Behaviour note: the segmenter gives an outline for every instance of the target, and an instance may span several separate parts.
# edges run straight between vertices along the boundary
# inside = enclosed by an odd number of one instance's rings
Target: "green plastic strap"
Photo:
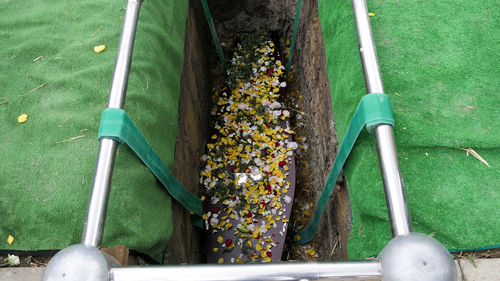
[[[298,3],[295,17],[293,30],[291,43],[290,47],[290,51],[288,57],[288,62],[286,72],[286,78],[288,78],[289,70],[290,72],[292,59],[294,49],[297,31],[299,21],[300,17],[302,2],[302,0],[299,0]]]
[[[304,230],[297,232],[297,236],[296,244],[303,244],[309,242],[315,235],[319,221],[329,199],[341,170],[345,163],[359,135],[364,126],[371,134],[377,125],[386,124],[394,126],[394,120],[389,98],[386,94],[377,93],[373,93],[364,96],[358,106],[349,125],[347,132],[341,144],[333,165],[323,190],[318,201],[314,214],[313,220]]]
[[[218,37],[209,8],[206,0],[201,0],[201,1],[204,11],[209,27],[211,33],[220,61],[225,73],[227,68],[226,65],[224,56]]]
[[[102,114],[98,136],[99,141],[103,138],[110,138],[122,143],[126,143],[152,172],[164,186],[173,198],[180,202],[184,207],[198,216],[202,216],[202,204],[200,199],[188,191],[173,175],[147,141],[123,109],[107,108]]]

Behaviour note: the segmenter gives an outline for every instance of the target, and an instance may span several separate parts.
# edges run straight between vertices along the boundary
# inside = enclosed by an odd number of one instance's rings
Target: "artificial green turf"
[[[55,1],[25,0],[21,1],[1,1],[0,6],[0,116],[0,250],[44,250],[59,249],[80,242],[98,149],[97,134],[100,116],[106,106],[122,25],[126,1]],[[125,109],[169,168],[173,167],[174,148],[177,129],[177,113],[188,1],[170,1],[148,0],[142,6]],[[123,244],[132,249],[149,255],[159,261],[172,232],[170,197],[152,174],[126,146],[121,146],[117,157],[103,242],[105,246]],[[93,46],[106,44],[107,48],[102,54],[94,53]],[[18,124],[17,117],[24,112],[30,117],[26,123]],[[6,244],[7,235],[12,235],[16,238],[12,245]],[[80,139],[58,143],[69,138],[83,135]]]
[[[500,17],[497,11],[497,1],[448,0],[444,1],[369,0],[369,11],[376,14],[371,21],[386,93],[390,96],[396,122],[395,134],[400,163],[414,231],[431,234],[450,250],[473,249],[488,247],[500,247],[500,99],[499,66]],[[349,240],[349,258],[360,259],[378,254],[391,237],[390,228],[373,136],[364,132],[361,136],[344,170],[350,193],[353,221],[352,231]],[[351,117],[360,99],[365,92],[351,2],[321,0],[319,7],[323,36],[326,48],[327,65],[332,93],[334,115],[340,141],[344,135]],[[490,164],[489,168],[472,156],[466,157],[466,152],[456,148],[473,148]]]

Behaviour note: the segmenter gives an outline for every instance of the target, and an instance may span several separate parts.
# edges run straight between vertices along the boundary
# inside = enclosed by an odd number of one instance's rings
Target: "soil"
[[[183,71],[181,77],[181,90],[179,102],[179,113],[178,128],[175,151],[175,165],[173,173],[186,188],[194,194],[199,194],[199,183],[201,164],[200,158],[205,150],[205,143],[209,135],[209,115],[211,103],[210,93],[214,84],[215,77],[224,77],[220,73],[221,69],[216,62],[216,54],[200,1],[196,0],[190,0],[186,29]],[[191,225],[191,216],[183,206],[173,200],[172,208],[174,231],[171,241],[167,248],[164,263],[169,264],[194,263],[200,263],[202,259],[200,236],[199,230]]]
[[[52,257],[53,256],[21,256],[23,255],[19,256],[20,262],[20,264],[16,267],[45,267],[49,261]],[[7,256],[0,256],[0,265],[6,264],[7,262]],[[6,267],[10,267],[7,265],[3,266]]]

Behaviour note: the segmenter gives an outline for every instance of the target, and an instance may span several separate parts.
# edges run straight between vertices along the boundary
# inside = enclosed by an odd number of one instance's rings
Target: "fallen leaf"
[[[462,150],[466,151],[468,157],[469,155],[469,153],[477,159],[479,160],[488,167],[490,168],[490,167],[489,163],[474,150],[475,149],[469,148],[462,148],[458,147],[456,148]]]

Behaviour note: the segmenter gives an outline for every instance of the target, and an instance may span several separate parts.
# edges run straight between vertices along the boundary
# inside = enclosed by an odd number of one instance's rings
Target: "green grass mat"
[[[371,20],[386,92],[391,98],[396,123],[395,134],[403,178],[414,231],[431,234],[451,250],[500,247],[500,149],[500,75],[498,49],[500,39],[498,5],[495,0],[473,1],[432,1],[380,0],[368,2],[369,11],[375,13]],[[353,222],[349,243],[349,256],[353,259],[361,259],[378,254],[391,237],[390,228],[373,137],[365,132],[361,137],[348,162],[345,171],[351,199]],[[340,141],[345,133],[351,117],[360,99],[365,92],[352,9],[350,1],[320,1],[319,9],[333,99],[333,109]],[[475,158],[456,147],[472,148],[490,164],[491,169]]]
[[[0,250],[40,250],[59,249],[80,242],[98,149],[97,134],[100,116],[106,105],[121,31],[126,1],[53,1],[28,0],[24,1],[2,1],[0,23],[0,207]],[[173,167],[174,146],[177,128],[177,110],[183,55],[187,1],[168,1],[150,0],[144,2],[140,16],[125,109],[169,168]],[[103,242],[105,246],[121,244],[161,261],[164,249],[172,233],[171,202],[166,190],[158,183],[152,174],[127,147],[121,146],[117,157]],[[94,53],[93,46],[106,44],[107,48],[102,54]],[[28,121],[20,125],[16,119],[25,112],[28,116]],[[11,246],[6,243],[9,234],[16,238]]]

